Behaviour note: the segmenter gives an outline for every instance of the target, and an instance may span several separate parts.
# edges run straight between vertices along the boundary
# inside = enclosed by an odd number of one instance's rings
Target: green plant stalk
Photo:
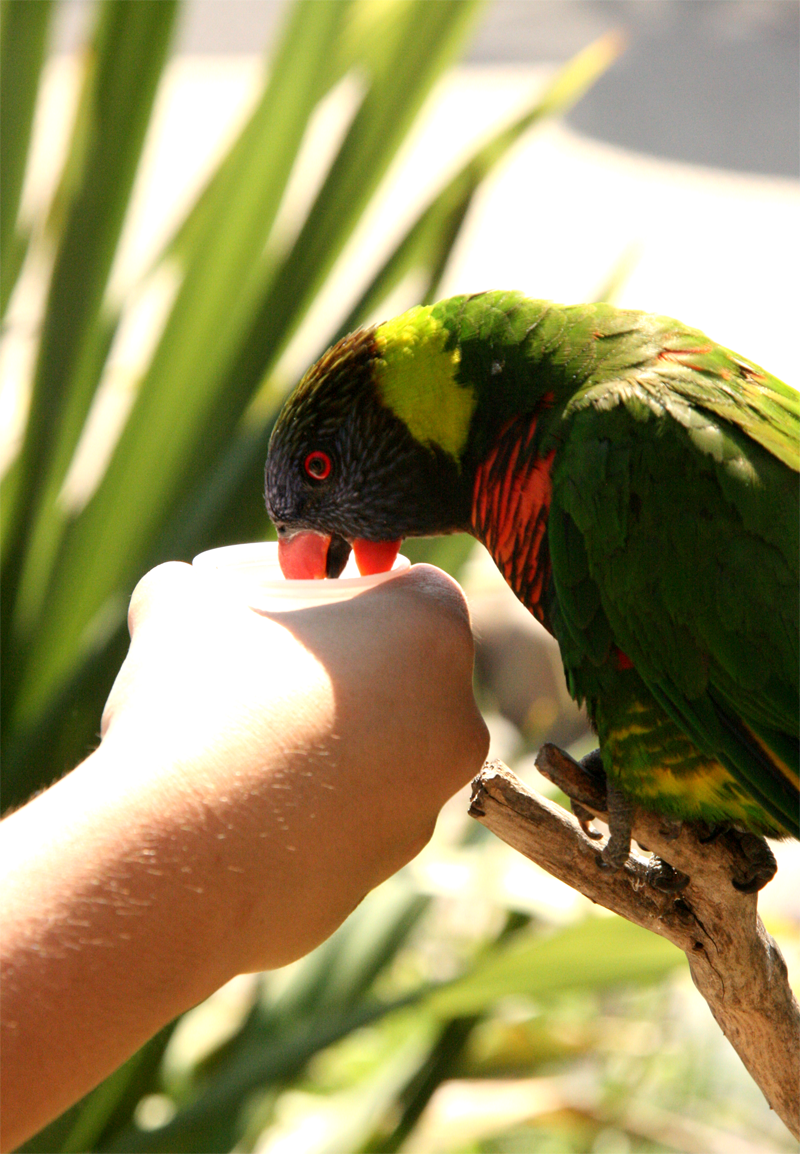
[[[94,395],[95,374],[86,370],[86,357],[96,361],[101,302],[116,250],[175,17],[176,0],[105,0],[98,19],[93,67],[88,71],[90,126],[82,177],[69,208],[53,270],[25,436],[17,465],[12,507],[6,509],[10,527],[5,535],[4,602],[14,606],[11,630],[22,643],[35,622],[50,576],[63,518],[55,501]]]
[[[394,49],[387,62],[386,73],[369,90],[288,257],[265,286],[263,300],[229,378],[229,385],[244,381],[251,395],[274,365],[298,327],[315,293],[329,274],[439,74],[452,62],[483,0],[408,0]]]
[[[0,7],[0,171],[2,175],[2,197],[0,201],[0,318],[4,315],[25,256],[27,241],[16,228],[27,162],[31,132],[53,8],[53,0],[41,0],[37,3],[19,3],[14,0],[2,0]]]

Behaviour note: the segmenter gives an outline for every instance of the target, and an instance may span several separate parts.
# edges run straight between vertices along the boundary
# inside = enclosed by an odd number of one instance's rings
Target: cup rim
[[[288,599],[336,600],[377,586],[407,571],[411,564],[408,558],[398,554],[391,570],[367,576],[288,580],[280,573],[277,541],[267,541],[226,546],[204,551],[194,557],[192,564],[199,569],[233,577],[258,587],[259,594]],[[260,575],[258,570],[266,570],[275,576]]]

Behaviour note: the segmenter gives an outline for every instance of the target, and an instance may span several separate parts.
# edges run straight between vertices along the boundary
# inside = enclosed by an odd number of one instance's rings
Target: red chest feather
[[[494,447],[479,467],[475,477],[471,518],[474,533],[486,546],[513,591],[542,624],[549,626],[541,599],[550,579],[550,560],[546,542],[546,530],[551,497],[551,470],[555,449],[545,456],[537,456],[534,445],[535,418],[529,415],[511,422],[502,430]]]

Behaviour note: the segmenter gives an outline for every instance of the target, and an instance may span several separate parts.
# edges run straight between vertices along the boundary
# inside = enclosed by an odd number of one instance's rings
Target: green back
[[[756,365],[672,319],[600,305],[559,306],[513,293],[488,293],[442,301],[432,309],[460,350],[459,379],[476,390],[478,398],[462,460],[482,461],[508,420],[537,411],[537,450],[543,455],[555,448],[548,539],[553,571],[554,623],[570,685],[577,696],[598,700],[610,693],[615,674],[608,656],[618,648],[630,657],[652,695],[701,749],[713,750],[779,826],[797,829],[798,626],[798,472],[800,468],[800,400],[797,393]]]

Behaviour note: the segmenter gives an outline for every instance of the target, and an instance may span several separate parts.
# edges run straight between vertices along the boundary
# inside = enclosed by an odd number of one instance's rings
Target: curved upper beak
[[[350,551],[350,546],[343,538],[304,529],[293,532],[280,527],[278,537],[278,559],[284,577],[289,580],[322,579],[328,577],[338,577],[345,565]]]

